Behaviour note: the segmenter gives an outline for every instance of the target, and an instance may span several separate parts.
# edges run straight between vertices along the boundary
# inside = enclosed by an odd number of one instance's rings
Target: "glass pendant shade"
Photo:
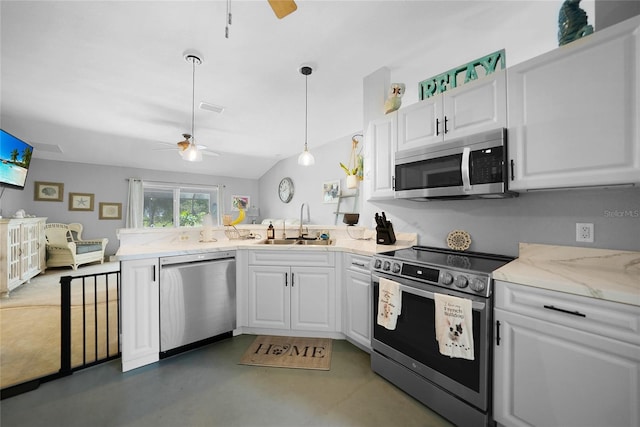
[[[310,153],[305,144],[305,148],[303,152],[299,155],[298,160],[298,164],[303,166],[307,166],[314,165],[315,161],[314,156]]]

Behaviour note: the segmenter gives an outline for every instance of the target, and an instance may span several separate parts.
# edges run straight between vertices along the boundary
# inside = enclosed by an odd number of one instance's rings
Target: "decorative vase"
[[[347,175],[346,180],[346,184],[348,189],[353,189],[357,188],[358,184],[358,176],[356,175]]]
[[[558,38],[559,46],[561,46],[593,33],[593,27],[588,24],[588,18],[586,12],[578,6],[581,0],[565,0],[560,9],[558,19]]]

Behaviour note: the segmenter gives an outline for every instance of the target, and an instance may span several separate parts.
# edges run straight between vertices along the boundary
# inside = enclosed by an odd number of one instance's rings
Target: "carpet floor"
[[[119,271],[119,262],[82,266],[76,271],[66,268],[49,269],[14,290],[7,296],[0,299],[0,388],[4,388],[55,373],[60,369],[61,312],[60,299],[60,277],[65,276],[75,277],[84,275]],[[115,275],[109,275],[108,288],[102,275],[95,283],[98,289],[95,293],[93,280],[85,282],[84,302],[81,281],[72,280],[71,316],[72,320],[72,367],[106,356],[108,349],[109,355],[118,353],[117,337],[118,313]],[[108,289],[109,296],[107,301],[105,289]],[[110,331],[107,345],[107,331]],[[98,333],[96,338],[96,323]]]

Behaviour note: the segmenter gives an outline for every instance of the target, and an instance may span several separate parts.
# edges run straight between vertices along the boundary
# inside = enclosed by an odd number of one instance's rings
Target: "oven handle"
[[[427,298],[432,300],[435,299],[433,292],[404,285],[396,280],[397,283],[399,283],[401,292],[405,292],[422,297]],[[486,303],[473,300],[472,303],[472,309],[480,311],[485,309]],[[372,276],[372,284],[379,284],[379,276]]]

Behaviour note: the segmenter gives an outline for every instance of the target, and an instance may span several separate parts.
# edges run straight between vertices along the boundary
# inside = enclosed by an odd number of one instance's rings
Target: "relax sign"
[[[461,66],[455,68],[419,83],[419,99],[423,100],[435,95],[457,87],[490,74],[494,72],[499,64],[501,69],[505,69],[505,49],[490,54]]]

